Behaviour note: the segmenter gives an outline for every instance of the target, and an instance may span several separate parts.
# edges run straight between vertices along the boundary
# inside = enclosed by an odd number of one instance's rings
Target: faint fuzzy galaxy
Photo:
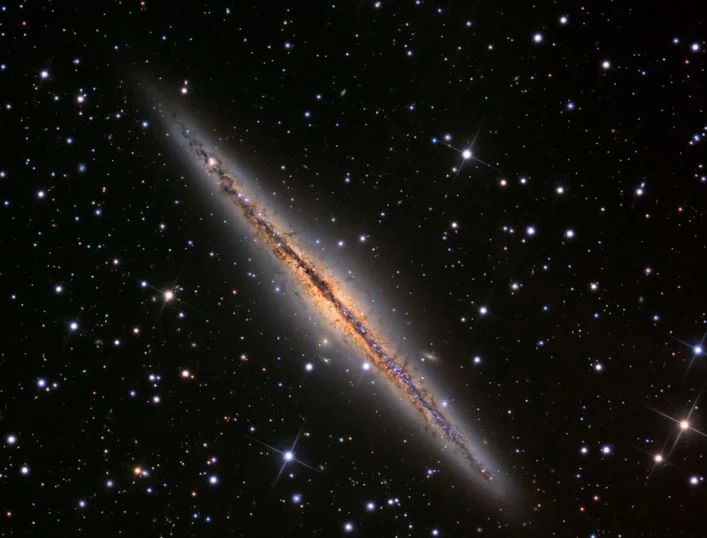
[[[707,319],[704,268],[707,199],[704,24],[696,6],[661,8],[609,4],[469,4],[421,0],[408,2],[249,2],[167,7],[141,1],[88,7],[16,2],[0,6],[0,80],[4,141],[0,154],[0,208],[3,251],[0,280],[5,336],[0,356],[0,536],[154,535],[159,536],[686,536],[705,536],[707,422],[703,413]],[[185,137],[141,95],[141,80],[154,80],[173,107],[199,119],[199,134]],[[217,197],[240,196],[224,155],[243,171],[250,200],[240,211],[252,229],[234,226]],[[169,138],[185,141],[199,163],[187,167]],[[502,493],[488,494],[485,473],[504,484]],[[258,254],[268,250],[279,259],[269,263]]]

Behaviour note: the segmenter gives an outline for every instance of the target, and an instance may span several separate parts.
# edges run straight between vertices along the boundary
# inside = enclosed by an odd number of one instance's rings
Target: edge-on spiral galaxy
[[[158,104],[157,108],[162,118],[170,127],[172,137],[181,136],[192,159],[212,177],[231,205],[236,208],[262,244],[268,248],[300,285],[315,308],[341,330],[343,334],[396,389],[401,398],[413,406],[424,421],[425,426],[432,430],[444,443],[450,445],[463,457],[465,464],[474,475],[486,482],[493,481],[493,475],[458,428],[454,426],[422,383],[407,371],[401,360],[392,352],[379,333],[368,321],[364,315],[356,311],[353,303],[333,280],[299,248],[289,234],[283,233],[269,217],[267,211],[246,194],[242,180],[234,173],[230,172],[217,155],[208,149],[197,134],[174,112],[167,114]]]

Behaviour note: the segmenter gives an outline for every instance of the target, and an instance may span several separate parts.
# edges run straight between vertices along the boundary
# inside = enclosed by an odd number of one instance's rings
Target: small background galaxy
[[[0,230],[3,249],[0,279],[4,337],[0,355],[0,536],[543,536],[705,536],[707,417],[703,411],[707,341],[705,113],[705,31],[698,3],[658,8],[624,3],[407,1],[190,3],[108,2],[93,6],[37,2],[0,4],[0,127]],[[179,156],[143,90],[148,81],[159,85],[247,174],[260,202],[291,229],[292,237],[338,281],[356,291],[367,314],[459,426],[484,450],[507,493],[495,499],[465,477],[344,337],[325,322],[248,233],[204,194],[198,173]]]

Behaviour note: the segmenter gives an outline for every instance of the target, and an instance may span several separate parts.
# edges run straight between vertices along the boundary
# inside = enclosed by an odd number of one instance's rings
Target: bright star
[[[693,432],[704,437],[707,437],[707,433],[699,430],[693,427],[690,421],[690,419],[697,406],[701,397],[702,392],[701,390],[695,399],[686,417],[680,420],[677,419],[667,414],[655,409],[651,409],[662,416],[672,421],[678,425],[680,431],[674,437],[674,439],[670,448],[667,452],[668,456],[670,456],[680,440],[683,434],[688,434],[689,432]]]
[[[288,450],[282,451],[272,446],[250,436],[246,436],[252,440],[274,452],[278,453],[282,456],[283,462],[276,477],[273,485],[277,483],[286,466],[292,462],[295,462],[311,470],[315,471],[317,470],[303,461],[296,458],[294,452],[296,446],[303,431],[303,429],[301,429],[292,445]],[[255,431],[252,428],[251,431]],[[308,434],[304,435],[308,437]]]

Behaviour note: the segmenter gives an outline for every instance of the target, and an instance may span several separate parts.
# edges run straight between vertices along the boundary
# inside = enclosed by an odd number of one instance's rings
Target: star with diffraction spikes
[[[703,390],[702,388],[694,401],[686,417],[679,419],[671,416],[663,412],[653,408],[648,408],[675,423],[678,427],[677,432],[668,451],[666,448],[670,442],[670,436],[666,441],[661,451],[653,455],[653,460],[654,464],[649,474],[649,479],[656,466],[667,462],[671,456],[682,436],[692,432],[696,433],[701,436],[707,438],[707,433],[704,432],[694,427],[691,422],[691,418],[699,402]]]
[[[470,144],[464,148],[457,148],[451,144],[452,136],[448,133],[443,136],[441,140],[437,137],[433,137],[432,142],[434,144],[440,143],[458,153],[462,159],[459,165],[452,168],[454,175],[453,182],[457,178],[466,162],[473,161],[493,170],[500,173],[499,169],[475,156],[472,150],[478,136],[479,130],[477,130]]]
[[[245,436],[257,443],[282,456],[282,464],[272,485],[273,489],[275,487],[287,465],[293,462],[297,463],[313,471],[318,472],[320,471],[305,462],[296,458],[294,451],[303,432],[303,427],[297,435],[291,447],[287,450],[282,451],[249,435]]]
[[[690,361],[683,377],[683,382],[684,382],[694,363],[697,358],[701,356],[705,353],[704,343],[707,336],[707,332],[705,332],[702,337],[698,344],[690,344],[680,339],[672,337],[677,341],[692,351]]]

